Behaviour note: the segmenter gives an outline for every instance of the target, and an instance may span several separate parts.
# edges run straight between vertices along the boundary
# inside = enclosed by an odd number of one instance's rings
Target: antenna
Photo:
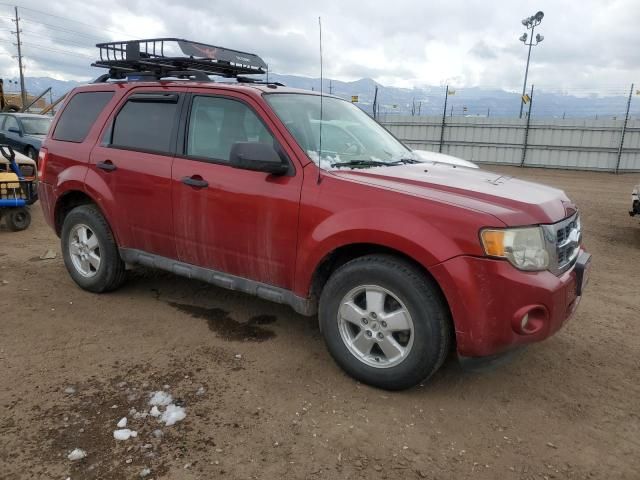
[[[318,169],[317,184],[321,183],[321,166],[322,144],[322,133],[323,111],[323,67],[322,44],[322,29],[321,18],[319,15],[318,19],[319,29],[319,40],[320,62],[320,112],[319,133],[318,156]]]

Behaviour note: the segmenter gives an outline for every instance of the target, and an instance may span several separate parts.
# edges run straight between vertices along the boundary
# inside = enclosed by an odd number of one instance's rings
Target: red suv
[[[338,98],[240,78],[233,83],[214,82],[201,75],[227,65],[221,52],[237,55],[245,64],[256,60],[247,54],[181,41],[187,62],[171,59],[174,71],[154,69],[154,62],[136,59],[161,59],[165,70],[169,57],[139,51],[144,43],[130,42],[119,48],[131,57],[97,63],[111,68],[108,79],[74,89],[54,121],[40,154],[39,195],[46,219],[60,237],[65,265],[78,286],[93,292],[109,292],[124,283],[126,266],[140,263],[289,305],[304,316],[317,314],[330,353],[342,368],[360,381],[388,389],[404,389],[428,378],[439,368],[453,345],[462,359],[490,357],[551,336],[573,315],[580,299],[591,257],[581,247],[581,227],[578,209],[560,190],[473,168],[423,161],[354,104]],[[188,49],[199,48],[205,52],[196,61]]]

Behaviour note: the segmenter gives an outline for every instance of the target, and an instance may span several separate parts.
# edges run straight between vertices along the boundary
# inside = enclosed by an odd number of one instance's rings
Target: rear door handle
[[[197,188],[204,188],[208,187],[209,183],[198,175],[194,175],[190,177],[183,177],[181,180],[182,183],[189,186]]]
[[[117,166],[113,164],[111,160],[106,160],[102,162],[97,162],[96,167],[104,171],[109,172],[113,171],[117,169]]]

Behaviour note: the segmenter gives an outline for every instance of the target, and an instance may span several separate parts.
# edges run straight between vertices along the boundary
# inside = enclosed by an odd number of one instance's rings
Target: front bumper
[[[583,288],[588,279],[591,262],[591,255],[581,250],[575,265],[559,277],[547,271],[537,272],[526,272],[518,270],[506,261],[468,256],[455,257],[432,268],[431,272],[441,287],[449,304],[455,326],[458,355],[465,357],[483,357],[497,355],[523,345],[540,341],[554,334],[572,317],[580,301]],[[526,314],[527,321],[523,322]]]

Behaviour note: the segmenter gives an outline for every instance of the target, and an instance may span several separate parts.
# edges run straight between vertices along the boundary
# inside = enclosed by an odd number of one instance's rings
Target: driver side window
[[[274,144],[274,139],[262,122],[252,110],[242,102],[218,97],[196,96],[193,100],[189,121],[186,155],[224,163],[228,163],[231,148],[235,142],[245,142]]]

